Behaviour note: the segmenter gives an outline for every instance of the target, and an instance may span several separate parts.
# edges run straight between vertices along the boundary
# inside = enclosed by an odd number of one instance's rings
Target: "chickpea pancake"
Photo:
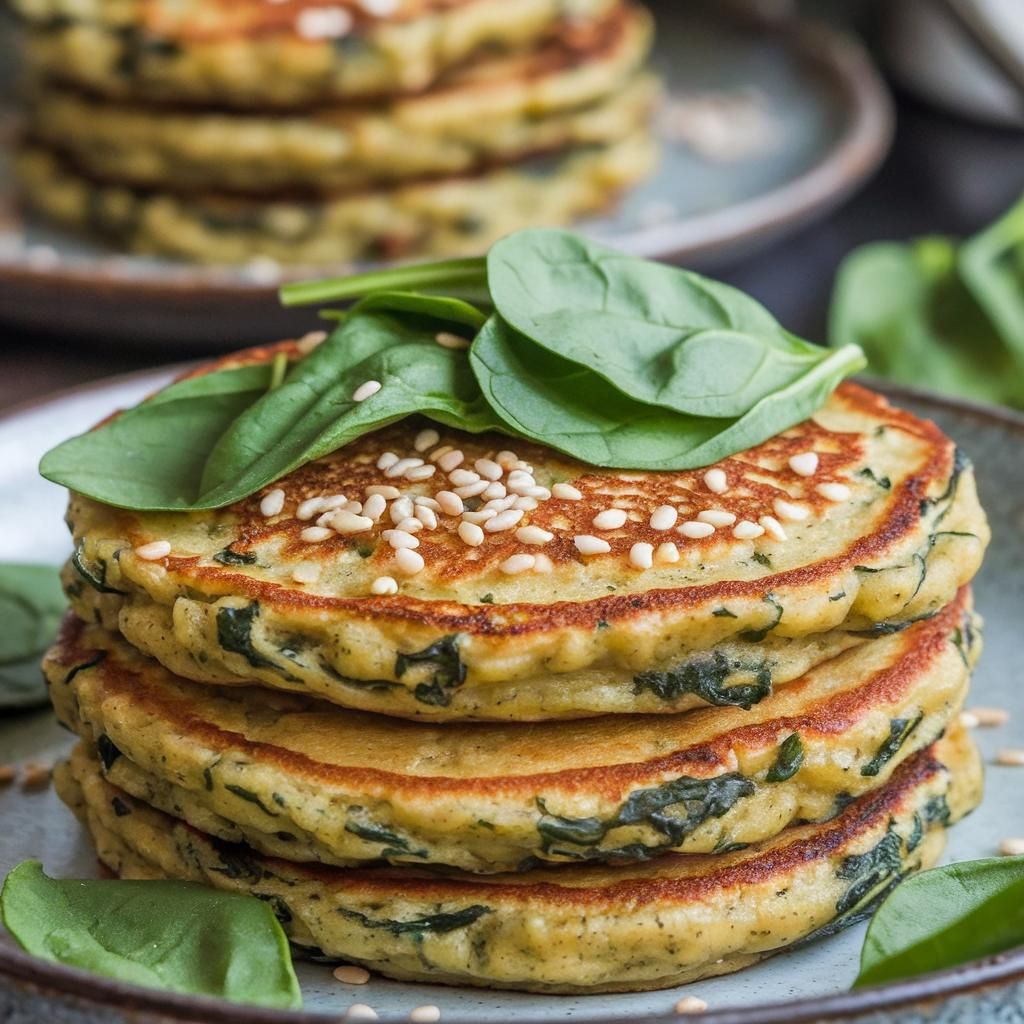
[[[29,62],[51,77],[110,97],[151,102],[189,102],[242,107],[289,107],[425,90],[466,61],[483,53],[531,47],[570,29],[586,38],[594,23],[614,8],[614,0],[436,0],[397,0],[386,13],[374,13],[374,5],[348,0],[295,0],[286,4],[216,0],[13,0],[12,7],[27,26],[25,45]]]
[[[529,53],[481,61],[430,92],[385,103],[324,107],[290,113],[248,113],[167,108],[156,111],[136,101],[115,102],[46,83],[35,90],[31,119],[32,135],[95,181],[140,188],[267,195],[289,190],[328,195],[386,187],[389,183],[469,174],[536,155],[576,147],[608,145],[635,134],[649,119],[657,93],[656,79],[639,71],[648,53],[652,32],[650,15],[638,8],[620,7],[582,47],[570,35]]]
[[[58,718],[99,752],[106,779],[126,792],[213,835],[286,859],[350,865],[363,861],[446,865],[474,872],[514,871],[551,861],[632,862],[675,851],[712,854],[769,839],[797,821],[826,821],[851,799],[884,784],[898,766],[943,735],[960,710],[980,644],[966,590],[939,615],[901,632],[867,641],[780,689],[748,712],[734,706],[677,716],[607,717],[570,723],[429,725],[340,710],[318,700],[246,688],[213,689],[177,678],[115,636],[72,616],[43,664]]]
[[[485,170],[468,177],[408,182],[358,193],[313,197],[285,195],[257,199],[228,194],[135,189],[94,180],[52,151],[35,144],[22,146],[16,157],[16,172],[26,201],[55,222],[141,254],[219,265],[248,264],[261,260],[312,266],[382,258],[445,256],[477,252],[511,232],[528,226],[565,224],[609,209],[626,189],[644,179],[657,163],[657,145],[645,128],[609,145],[574,148],[564,153]]]
[[[82,618],[99,620],[180,676],[202,682],[258,684],[315,695],[345,706],[410,717],[538,720],[608,713],[678,712],[709,703],[748,706],[849,643],[902,629],[939,611],[976,572],[990,535],[968,462],[936,426],[895,408],[857,384],[843,384],[813,418],[756,447],[698,471],[640,472],[598,469],[534,444],[488,434],[468,435],[409,419],[365,436],[233,505],[204,513],[141,513],[119,510],[73,494],[68,516],[77,551],[64,576],[69,597]],[[216,364],[272,358],[270,346]]]
[[[547,992],[605,992],[665,988],[737,970],[785,948],[835,930],[858,919],[906,873],[933,865],[942,851],[945,829],[979,803],[981,763],[963,728],[957,725],[946,738],[904,763],[883,786],[859,798],[827,823],[797,826],[748,849],[709,856],[671,854],[634,866],[569,865],[510,875],[476,876],[403,867],[349,869],[304,865],[259,855],[246,846],[224,843],[154,809],[104,780],[98,763],[82,745],[54,775],[59,794],[86,823],[103,863],[123,878],[177,878],[252,894],[271,902],[292,942],[327,957],[354,961],[391,978]]]

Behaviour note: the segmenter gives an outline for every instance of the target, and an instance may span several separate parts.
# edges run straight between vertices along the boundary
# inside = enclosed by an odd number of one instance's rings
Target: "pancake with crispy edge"
[[[220,193],[179,193],[172,190],[142,191],[95,181],[53,152],[32,143],[21,146],[15,156],[15,174],[26,201],[54,221],[138,253],[219,265],[249,264],[258,259],[312,266],[382,258],[448,256],[479,252],[501,237],[524,227],[562,225],[609,209],[624,191],[649,175],[657,161],[657,146],[646,128],[605,146],[592,146],[483,171],[473,176],[408,182],[364,192],[305,199],[291,196],[250,198]]]
[[[71,617],[43,665],[58,718],[100,752],[107,779],[127,792],[224,840],[243,842],[268,855],[346,865],[370,860],[445,865],[478,872],[512,871],[547,861],[636,861],[678,850],[706,854],[769,839],[796,821],[825,821],[850,799],[884,783],[899,764],[941,736],[960,709],[980,646],[966,591],[939,615],[904,631],[865,643],[782,688],[751,711],[718,708],[674,717],[614,717],[533,725],[411,723],[332,708],[319,701],[239,687],[217,690],[179,680],[116,637]]]
[[[636,866],[565,866],[515,875],[479,876],[431,873],[409,867],[348,869],[306,866],[258,855],[246,847],[222,843],[150,807],[107,783],[83,746],[54,775],[59,794],[87,823],[102,862],[124,878],[180,878],[254,894],[271,903],[292,941],[331,958],[353,960],[393,978],[551,992],[598,992],[664,988],[740,969],[782,949],[835,930],[861,917],[877,898],[909,872],[934,864],[943,848],[944,829],[974,807],[980,798],[981,764],[963,728],[957,725],[947,738],[903,764],[884,786],[861,797],[826,824],[798,826],[746,850],[708,856],[671,854]]]
[[[585,46],[557,38],[535,52],[480,61],[432,92],[383,104],[326,108],[278,115],[180,109],[153,110],[137,102],[117,103],[42,82],[34,91],[30,121],[33,138],[58,152],[95,181],[138,188],[164,188],[177,192],[222,190],[246,195],[337,194],[406,181],[470,174],[481,169],[573,147],[610,144],[635,133],[649,118],[658,91],[654,77],[637,73],[650,47],[651,18],[638,8],[622,7],[606,19]]]
[[[425,569],[402,577],[387,538],[398,502],[363,532],[307,542],[301,534],[318,519],[297,517],[306,501],[340,493],[363,500],[369,487],[393,486],[411,501],[457,485],[440,472],[422,482],[390,477],[377,465],[382,455],[412,456],[420,423],[410,419],[363,437],[228,508],[196,513],[141,513],[119,510],[73,495],[67,517],[78,551],[64,577],[73,605],[86,620],[96,617],[183,677],[217,684],[250,681],[322,696],[338,704],[408,717],[541,719],[606,713],[673,712],[708,703],[749,705],[836,648],[820,636],[835,629],[870,636],[899,630],[945,606],[976,572],[990,535],[968,462],[934,424],[893,408],[881,396],[845,382],[814,418],[716,466],[729,482],[725,494],[709,491],[705,470],[661,473],[600,470],[529,442],[443,430],[438,443],[464,451],[466,465],[510,447],[532,468],[536,485],[554,493],[518,520],[554,534],[543,546],[521,541],[516,530],[488,533],[482,546],[470,547],[458,535],[460,517],[438,513],[436,527],[416,534]],[[652,511],[667,503],[686,521],[709,509],[755,523],[769,513],[800,508],[805,520],[785,523],[787,538],[738,539],[727,526],[699,539],[649,525]],[[679,559],[639,570],[629,557],[635,542],[673,543]],[[622,507],[628,519],[621,528],[597,530],[592,519],[610,506]],[[573,537],[599,532],[611,549],[605,554],[581,555]],[[515,553],[544,554],[531,571],[507,575],[503,563]],[[170,541],[173,553],[158,561],[144,560],[135,549],[154,540]],[[279,346],[228,356],[214,367],[269,359]],[[814,450],[818,467],[810,478],[790,468],[790,458]],[[395,574],[402,583],[394,596],[371,595],[374,578]],[[275,487],[286,493],[280,514],[264,516],[260,502]],[[292,575],[299,564],[317,568],[316,583],[296,583]],[[580,501],[557,495],[566,481],[579,490]]]
[[[27,26],[25,42],[29,64],[53,77],[112,97],[153,102],[186,102],[253,107],[290,107],[389,94],[418,92],[438,82],[465,61],[483,53],[527,48],[568,27],[586,37],[593,21],[615,7],[611,0],[515,0],[403,0],[389,16],[374,16],[355,0],[292,0],[289,4],[237,3],[230,0],[138,0],[113,4],[100,0],[13,0],[12,7]],[[337,31],[345,27],[345,10],[351,15],[352,31]]]

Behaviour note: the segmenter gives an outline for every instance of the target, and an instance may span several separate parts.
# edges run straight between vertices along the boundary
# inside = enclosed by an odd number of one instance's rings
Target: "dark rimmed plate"
[[[668,104],[715,93],[733,97],[747,90],[767,114],[767,145],[744,158],[725,163],[705,159],[679,140],[670,115],[659,119],[665,157],[657,174],[629,195],[613,215],[581,226],[587,232],[621,248],[647,256],[706,264],[771,241],[829,210],[876,168],[888,148],[893,119],[886,90],[863,50],[852,40],[824,27],[801,23],[743,28],[730,19],[699,17],[691,5],[662,0],[653,4],[659,23],[655,63],[667,81]],[[117,254],[19,215],[0,140],[0,318],[25,327],[95,336],[133,346],[220,347],[258,342],[302,331],[317,322],[313,313],[280,310],[275,297],[280,275],[274,268],[202,268]],[[0,83],[11,63],[0,44]],[[321,269],[289,272],[294,276],[323,275]]]
[[[160,1024],[207,1021],[228,1024],[308,1024],[338,1019],[350,1003],[374,1005],[384,1020],[405,1021],[413,1006],[438,1005],[447,1024],[548,1024],[569,1019],[596,1024],[677,1020],[671,1009],[683,992],[705,998],[711,1010],[700,1018],[706,1024],[805,1024],[813,1021],[870,1024],[1017,1024],[1024,1019],[1024,948],[997,958],[900,984],[851,993],[863,926],[792,953],[784,954],[738,974],[698,983],[681,990],[615,996],[551,997],[396,983],[376,978],[360,989],[337,984],[326,967],[302,964],[300,973],[308,1011],[300,1014],[263,1011],[134,988],[26,957],[0,931],[0,1020],[20,1024],[52,1020],[67,1024]],[[977,583],[977,604],[987,623],[984,654],[970,702],[1005,707],[1013,714],[1007,727],[977,731],[988,764],[1002,747],[1024,747],[1024,697],[1018,684],[1020,623],[1024,595],[1024,416],[916,392],[894,391],[897,401],[937,421],[975,461],[983,500],[994,528],[993,548]],[[13,412],[0,420],[0,560],[62,561],[69,545],[62,521],[65,493],[36,476],[37,457],[51,444],[94,423],[115,407],[131,404],[166,381],[171,371],[163,370],[114,379],[64,393]],[[77,824],[51,791],[27,792],[10,786],[0,791],[0,877],[19,860],[38,856],[51,874],[68,878],[96,875],[96,861]],[[955,860],[991,856],[1007,834],[1024,835],[1023,769],[991,765],[982,809],[952,832],[948,855]],[[54,758],[72,743],[45,712],[0,719],[0,762]]]

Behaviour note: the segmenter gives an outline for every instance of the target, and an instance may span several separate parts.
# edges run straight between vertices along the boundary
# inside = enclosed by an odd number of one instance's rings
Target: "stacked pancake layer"
[[[37,72],[29,119],[31,137],[19,160],[29,200],[57,219],[104,234],[138,250],[213,262],[239,262],[259,256],[294,262],[349,260],[375,256],[477,251],[503,233],[534,223],[561,223],[602,208],[652,167],[655,152],[647,127],[657,88],[643,68],[651,37],[650,18],[639,8],[606,0],[580,0],[572,8],[546,0],[503,5],[490,0],[420,0],[399,5],[387,14],[369,14],[362,5],[214,3],[189,20],[179,5],[157,0],[88,8],[21,1],[16,6],[28,27],[28,52]]]
[[[980,799],[980,762],[958,719],[981,643],[969,588],[989,538],[969,465],[939,431],[854,385],[842,385],[813,420],[709,470],[657,474],[596,470],[537,446],[403,423],[362,439],[230,508],[198,513],[133,513],[73,496],[68,518],[77,546],[64,578],[75,611],[44,665],[57,715],[82,741],[57,784],[87,826],[105,863],[125,877],[182,877],[271,900],[295,945],[400,977],[543,991],[612,991],[665,987],[732,970],[855,920],[907,872],[936,862],[948,828]],[[522,512],[507,529],[481,530],[482,544],[462,524],[490,522],[489,513]],[[504,498],[466,494],[461,514],[447,495],[479,483],[509,491]],[[410,574],[396,554],[410,537],[424,565]],[[646,567],[631,556],[638,543],[656,553]],[[154,540],[171,553],[153,559]]]

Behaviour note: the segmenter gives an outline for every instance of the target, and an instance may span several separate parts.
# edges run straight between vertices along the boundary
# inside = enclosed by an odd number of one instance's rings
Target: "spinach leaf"
[[[47,877],[37,861],[24,861],[10,872],[0,893],[0,911],[5,926],[29,954],[146,987],[220,997],[232,1001],[276,1008],[301,1008],[301,996],[291,961],[287,940],[269,905],[249,895],[222,892],[194,883],[167,881],[95,881],[57,880]]]
[[[563,230],[536,229],[517,232],[494,244],[487,257],[488,281],[495,309],[505,323],[551,353],[585,368],[634,400],[695,417],[738,418],[767,397],[798,383],[804,375],[830,360],[829,352],[786,333],[762,305],[738,290],[686,270],[625,255]]]
[[[418,683],[414,690],[414,697],[423,703],[436,706],[446,706],[450,704],[452,691],[463,684],[467,676],[467,669],[459,654],[460,635],[451,633],[418,652],[397,654],[394,673],[400,678],[414,665],[423,663],[434,667],[434,672],[429,681]]]
[[[482,905],[471,905],[460,910],[439,913],[409,920],[374,919],[360,912],[341,908],[337,911],[346,918],[357,922],[363,927],[374,929],[382,929],[395,936],[409,935],[419,942],[426,934],[445,934],[471,925],[485,915],[492,912],[490,907]]]
[[[855,988],[903,979],[957,965],[983,957],[995,955],[1024,943],[1024,857],[1003,857],[954,864],[926,871],[899,884],[881,905],[870,923],[861,953],[860,972],[854,984]]]
[[[0,712],[42,705],[47,702],[46,690],[39,664],[40,656],[53,640],[67,606],[57,570],[53,567],[33,564],[2,564],[0,568]]]
[[[803,763],[805,752],[802,741],[798,733],[793,733],[780,745],[776,760],[766,774],[766,781],[771,783],[787,781],[795,775]]]
[[[881,770],[896,754],[909,737],[916,729],[924,717],[923,713],[914,719],[895,718],[890,721],[890,734],[880,746],[873,757],[863,765],[860,772],[861,776],[870,777],[877,776]]]
[[[639,696],[645,689],[664,701],[676,701],[686,694],[693,694],[710,705],[719,706],[738,706],[748,710],[771,693],[772,683],[771,671],[766,662],[751,664],[733,663],[720,651],[695,656],[679,665],[667,670],[650,670],[634,675],[633,692]],[[754,673],[754,681],[750,683],[728,682],[736,671]]]

